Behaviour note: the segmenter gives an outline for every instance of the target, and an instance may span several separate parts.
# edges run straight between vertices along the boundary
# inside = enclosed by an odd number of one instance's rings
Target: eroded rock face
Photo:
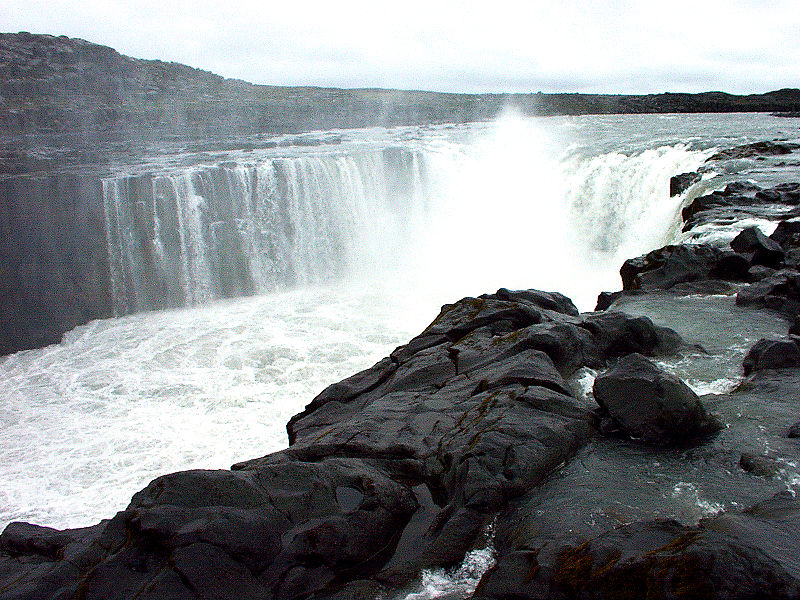
[[[701,180],[701,175],[696,172],[688,172],[673,176],[670,179],[670,197],[671,197],[681,194],[695,183]]]
[[[372,367],[324,390],[287,425],[291,446],[284,451],[235,465],[231,471],[189,471],[160,477],[134,497],[127,510],[90,529],[61,532],[24,524],[11,524],[0,539],[0,588],[7,598],[194,598],[200,596],[240,598],[289,598],[313,595],[376,593],[384,586],[401,585],[425,567],[453,564],[461,559],[491,516],[510,500],[536,485],[594,435],[595,416],[574,395],[565,378],[584,365],[600,367],[629,348],[652,355],[677,350],[682,342],[675,332],[654,326],[649,320],[613,312],[581,315],[565,296],[533,290],[504,291],[446,305],[428,329]]]
[[[719,430],[722,426],[716,419],[708,415],[698,397],[683,381],[659,368],[651,361],[636,353],[623,357],[610,369],[596,378],[593,389],[595,399],[628,436],[650,444],[661,445],[684,444]]]

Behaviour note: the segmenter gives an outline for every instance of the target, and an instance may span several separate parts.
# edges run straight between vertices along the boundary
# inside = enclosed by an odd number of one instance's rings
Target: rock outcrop
[[[681,194],[694,184],[701,180],[702,176],[696,172],[689,172],[676,175],[670,178],[670,197],[676,196]]]
[[[425,331],[369,369],[327,388],[287,424],[291,447],[275,454],[234,465],[231,471],[191,471],[159,477],[133,498],[128,508],[108,521],[84,530],[56,531],[25,524],[11,524],[0,538],[0,588],[3,598],[196,598],[196,592],[232,598],[284,598],[331,594],[344,587],[373,590],[403,584],[425,567],[453,564],[461,559],[492,516],[511,499],[538,483],[594,435],[594,416],[564,379],[583,366],[602,367],[609,358],[635,351],[653,355],[681,348],[678,335],[647,320],[614,312],[580,315],[565,296],[535,291],[501,291],[447,305]]]
[[[723,190],[696,198],[682,210],[685,232],[689,233],[701,226],[729,224],[744,219],[759,218],[778,222],[774,232],[768,237],[756,226],[745,227],[727,245],[713,245],[706,243],[691,243],[671,244],[625,261],[620,270],[623,286],[620,292],[603,292],[598,299],[598,311],[610,307],[621,295],[651,292],[661,290],[673,293],[737,293],[737,304],[779,310],[791,318],[800,313],[800,293],[797,282],[800,272],[800,225],[797,221],[797,207],[787,211],[786,206],[800,206],[800,183],[787,183],[764,189],[749,182],[729,183]]]
[[[776,369],[800,367],[800,348],[798,348],[797,338],[793,336],[787,336],[783,338],[769,339],[761,339],[751,347],[743,362],[743,369],[746,376],[758,371],[769,369]]]

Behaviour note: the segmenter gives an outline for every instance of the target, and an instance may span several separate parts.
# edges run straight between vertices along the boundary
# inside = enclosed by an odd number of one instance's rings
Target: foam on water
[[[153,284],[161,281],[172,296],[164,305],[199,304],[237,291],[273,291],[272,295],[220,302],[191,309],[140,313],[90,324],[68,334],[63,344],[0,359],[0,527],[12,519],[59,527],[87,526],[125,507],[131,496],[158,475],[187,468],[220,468],[286,447],[285,423],[327,385],[365,368],[420,331],[435,315],[440,304],[503,287],[554,289],[571,296],[582,310],[592,309],[598,291],[618,289],[620,262],[672,240],[680,198],[668,198],[669,176],[696,169],[708,154],[673,138],[609,150],[573,136],[580,134],[599,139],[622,128],[619,122],[525,119],[511,115],[496,124],[416,130],[366,132],[367,140],[356,148],[261,158],[247,164],[201,167],[153,175],[144,184],[124,174],[105,183],[113,293],[120,313],[147,308],[164,299]],[[423,584],[428,598],[449,593],[451,581],[468,590],[480,578],[472,562],[488,565],[491,559],[480,553],[468,556],[463,571],[428,571]],[[237,259],[252,275],[251,288],[219,278],[220,256],[229,250],[232,231],[240,232]],[[280,286],[335,280],[339,275],[349,282],[276,294]],[[208,218],[210,207],[219,209],[226,193],[235,206],[229,221]],[[711,382],[698,377],[697,389],[728,377],[728,369],[712,369]],[[637,139],[649,136],[649,121],[638,130],[623,130]],[[152,276],[148,285],[136,281],[145,262]],[[130,229],[143,214],[151,217],[146,228]]]
[[[192,310],[143,313],[90,324],[68,334],[63,344],[9,356],[0,362],[0,426],[3,434],[0,446],[0,526],[12,520],[24,520],[57,527],[84,526],[125,507],[131,495],[158,475],[188,468],[227,468],[234,462],[263,455],[286,446],[285,422],[326,386],[373,364],[427,323],[416,319],[416,308],[405,306],[401,296],[365,287],[350,286],[315,289],[224,302]]]
[[[475,590],[485,572],[494,565],[496,561],[494,548],[490,546],[486,548],[468,552],[463,561],[456,567],[449,569],[427,569],[422,572],[421,579],[417,590],[402,596],[406,600],[428,600],[443,597],[455,600],[470,597]]]
[[[740,219],[731,223],[705,223],[694,227],[689,231],[680,234],[677,241],[686,243],[699,244],[707,244],[718,247],[725,247],[742,231],[750,227],[756,227],[765,235],[770,236],[777,226],[776,221],[749,217]]]

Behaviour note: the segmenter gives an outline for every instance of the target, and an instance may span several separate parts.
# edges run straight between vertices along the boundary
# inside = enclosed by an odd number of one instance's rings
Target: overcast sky
[[[800,6],[797,0],[683,0],[531,1],[347,0],[237,0],[233,1],[179,0],[1,0],[0,5],[0,31],[27,31],[79,37],[112,47],[129,56],[180,62],[225,76],[262,84],[392,88],[471,92],[545,92],[630,93],[724,91],[735,93],[760,93],[785,87],[800,87]]]

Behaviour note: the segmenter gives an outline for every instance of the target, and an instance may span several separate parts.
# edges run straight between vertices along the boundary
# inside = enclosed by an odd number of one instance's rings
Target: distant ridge
[[[740,96],[716,91],[696,94],[670,93],[647,95],[549,94],[462,94],[416,91],[264,86],[230,79],[177,63],[129,58],[111,48],[79,39],[21,32],[0,34],[0,135],[47,134],[90,140],[104,136],[127,139],[201,138],[296,132],[321,129],[476,121],[491,119],[509,104],[530,115],[703,112],[800,112],[800,89],[784,89],[763,94]]]

